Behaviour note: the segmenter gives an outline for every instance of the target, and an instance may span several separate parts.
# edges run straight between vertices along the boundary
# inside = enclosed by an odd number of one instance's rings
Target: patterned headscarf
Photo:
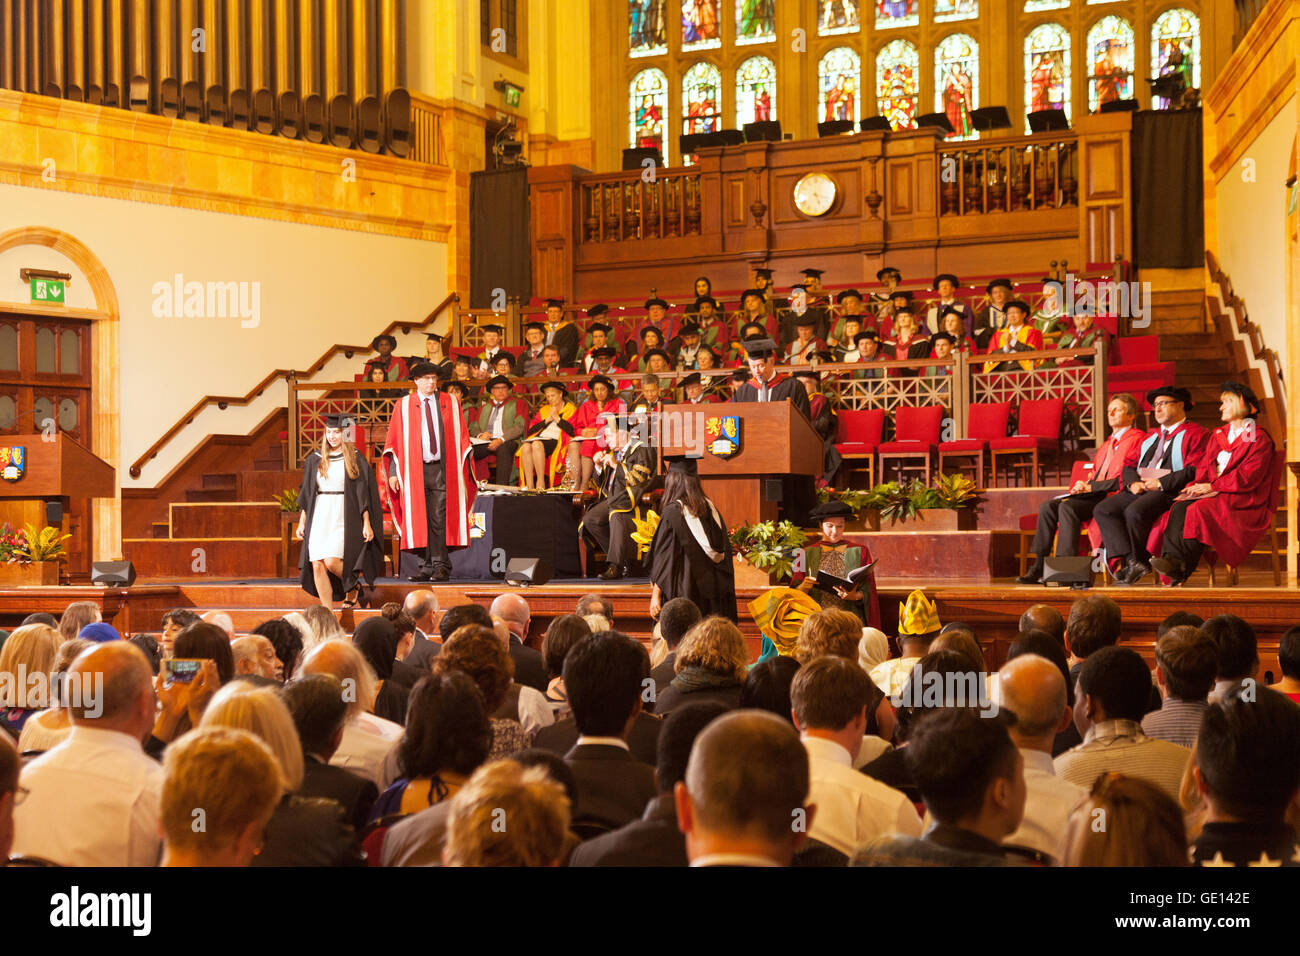
[[[821,610],[820,605],[801,591],[786,587],[774,587],[765,591],[748,605],[748,609],[763,635],[771,641],[781,656],[793,656],[802,623],[812,614]]]

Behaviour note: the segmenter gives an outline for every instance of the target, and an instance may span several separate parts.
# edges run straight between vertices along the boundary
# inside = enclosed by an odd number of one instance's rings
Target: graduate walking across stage
[[[344,608],[370,604],[364,590],[365,582],[372,586],[383,568],[381,503],[374,471],[352,443],[345,439],[342,416],[332,415],[327,418],[321,448],[309,453],[304,463],[304,472],[299,494],[300,519],[294,537],[304,542],[300,559],[300,582],[306,592],[319,598],[322,605],[332,607],[333,600],[345,599]]]
[[[395,403],[383,454],[389,491],[390,510],[404,550],[426,550],[419,572],[409,578],[415,581],[447,581],[450,576],[451,565],[448,548],[469,545],[469,512],[477,489],[468,464],[472,446],[457,398],[446,392],[439,392],[436,370],[430,363],[417,363],[411,373],[417,389]]]
[[[661,605],[675,598],[687,598],[697,606],[704,617],[719,615],[738,623],[731,545],[725,523],[715,506],[704,494],[698,478],[696,460],[683,456],[671,458],[665,456],[669,463],[665,478],[662,512],[650,546],[649,568],[652,590],[649,612],[652,618],[658,618]]]

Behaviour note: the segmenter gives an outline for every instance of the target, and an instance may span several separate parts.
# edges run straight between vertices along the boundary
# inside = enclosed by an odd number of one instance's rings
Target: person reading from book
[[[845,520],[855,515],[854,509],[841,500],[833,499],[819,505],[809,514],[810,520],[820,524],[822,536],[820,542],[800,551],[803,570],[796,570],[792,577],[792,585],[807,594],[823,608],[840,608],[854,614],[865,625],[880,627],[880,612],[873,570],[874,562],[867,547],[851,545],[844,536]]]
[[[1211,435],[1195,465],[1194,480],[1183,489],[1167,513],[1152,530],[1147,547],[1153,549],[1162,540],[1161,555],[1150,562],[1166,586],[1181,586],[1194,571],[1205,548],[1213,548],[1228,566],[1237,567],[1246,559],[1273,519],[1277,476],[1274,446],[1270,435],[1256,424],[1261,406],[1252,390],[1242,383],[1228,382],[1221,385],[1221,425]]]

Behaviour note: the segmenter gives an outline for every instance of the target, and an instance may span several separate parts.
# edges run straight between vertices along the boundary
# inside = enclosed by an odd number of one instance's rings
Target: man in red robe
[[[390,510],[404,550],[426,550],[420,571],[409,579],[415,581],[447,581],[450,576],[449,548],[469,545],[469,513],[476,489],[470,470],[471,443],[457,399],[453,395],[438,391],[437,369],[427,362],[417,362],[411,372],[417,389],[395,403],[383,454],[388,480]]]

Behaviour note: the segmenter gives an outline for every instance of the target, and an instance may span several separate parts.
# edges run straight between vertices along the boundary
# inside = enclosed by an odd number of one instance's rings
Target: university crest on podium
[[[0,475],[4,480],[15,482],[22,478],[25,470],[25,450],[23,446],[0,446]]]
[[[705,419],[706,449],[718,458],[726,459],[738,454],[741,449],[741,416],[716,416]]]

